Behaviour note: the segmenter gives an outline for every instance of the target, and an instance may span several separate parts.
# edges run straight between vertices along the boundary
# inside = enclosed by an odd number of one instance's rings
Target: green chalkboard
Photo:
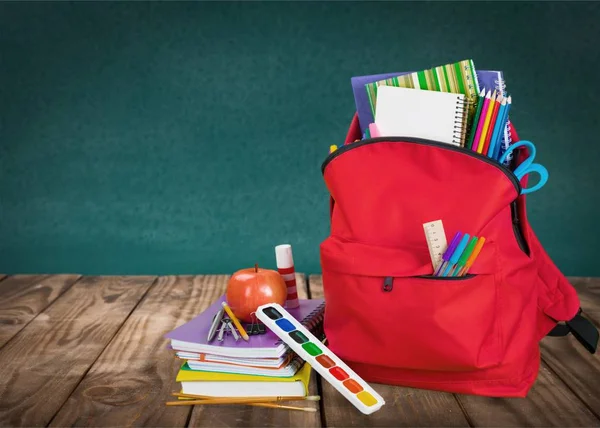
[[[529,197],[529,216],[538,236],[560,268],[569,275],[600,275],[594,244],[600,235],[595,220],[599,208],[600,158],[599,68],[600,4],[593,2],[434,2],[269,2],[265,3],[127,2],[4,2],[0,6],[0,272],[76,272],[86,274],[163,274],[224,273],[255,264],[274,267],[274,244],[292,243],[298,271],[320,272],[318,245],[328,234],[328,200],[320,169],[330,144],[341,143],[354,110],[350,76],[429,67],[470,57],[480,69],[503,69],[514,103],[511,115],[522,138],[531,139],[538,147],[538,160],[551,171],[547,187]]]

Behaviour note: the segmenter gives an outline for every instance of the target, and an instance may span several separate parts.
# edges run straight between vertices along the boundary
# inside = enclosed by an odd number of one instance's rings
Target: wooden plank
[[[600,376],[600,360],[597,355],[590,354],[571,334],[566,337],[546,337],[541,341],[542,358],[548,365],[574,393],[579,399],[583,401],[596,416],[600,418],[600,397],[598,383]],[[569,278],[578,291],[585,314],[591,321],[596,323],[596,328],[600,327],[600,278]]]
[[[169,395],[178,390],[175,378],[181,363],[167,347],[168,341],[163,335],[190,320],[216,300],[224,292],[228,279],[226,275],[214,276],[175,276],[161,277],[130,316],[53,420],[50,426],[79,426],[83,425],[106,426],[185,426],[192,407],[167,407],[164,403],[175,399]]]
[[[14,275],[0,282],[0,349],[33,319],[44,310],[78,280],[81,275]]]
[[[590,411],[544,363],[540,368],[538,379],[526,398],[493,398],[463,395],[459,395],[458,397],[474,426],[500,426],[504,427],[521,426],[553,426],[562,427],[599,426],[600,422]]]
[[[5,274],[0,274],[0,281],[1,281],[5,278],[6,278],[7,275]]]
[[[76,283],[49,307],[33,320],[0,350],[0,426],[32,426],[47,425],[127,318],[154,281],[154,277],[86,277]]]
[[[386,401],[386,405],[377,412],[368,416],[363,415],[356,409],[328,383],[321,380],[321,385],[325,426],[343,427],[354,426],[470,426],[454,395],[454,394],[378,384],[371,384]],[[310,295],[314,298],[323,296],[322,276],[318,275],[310,275],[309,280]]]
[[[600,325],[600,278],[580,277],[570,277],[569,279],[572,285],[576,288],[584,314],[587,318],[593,321],[598,325]]]
[[[228,406],[224,407],[208,406],[195,406],[189,423],[190,427],[287,427],[320,427],[322,422],[318,411],[313,413],[275,409],[260,408],[248,406]],[[307,288],[304,274],[296,274],[299,298],[307,298]],[[313,371],[309,388],[309,394],[314,395],[318,394],[316,376]],[[299,402],[288,404],[308,407],[319,408],[319,404],[315,402]]]

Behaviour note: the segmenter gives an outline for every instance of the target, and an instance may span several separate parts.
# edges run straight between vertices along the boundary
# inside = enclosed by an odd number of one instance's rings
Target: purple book
[[[221,343],[215,337],[209,344],[207,340],[209,330],[214,316],[221,307],[221,303],[226,300],[224,294],[207,309],[195,318],[171,331],[164,336],[171,340],[171,346],[173,350],[213,354],[232,357],[255,358],[279,358],[290,349],[268,328],[265,334],[250,336],[248,343],[241,338],[237,341],[229,334],[225,335],[224,339]],[[313,331],[318,324],[322,322],[325,304],[323,299],[299,299],[300,307],[293,309],[288,309],[288,312],[309,329]]]

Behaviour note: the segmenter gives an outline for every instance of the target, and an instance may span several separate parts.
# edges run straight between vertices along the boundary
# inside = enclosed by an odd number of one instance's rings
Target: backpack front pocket
[[[401,368],[437,371],[467,371],[497,366],[503,359],[499,320],[498,282],[495,273],[479,273],[462,277],[445,278],[420,276],[418,268],[414,274],[390,269],[389,275],[383,274],[374,275],[374,271],[366,267],[361,275],[359,262],[346,259],[346,255],[332,253],[322,246],[322,261],[324,290],[327,307],[325,317],[325,329],[331,349],[342,358],[360,363]],[[345,259],[348,269],[343,269]],[[400,266],[403,260],[397,259]]]

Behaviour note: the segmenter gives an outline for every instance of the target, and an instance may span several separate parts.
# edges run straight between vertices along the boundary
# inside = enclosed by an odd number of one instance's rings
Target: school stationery
[[[496,141],[495,147],[493,155],[493,159],[499,160],[504,154],[508,149],[512,143],[509,133],[509,138],[500,140],[500,137]],[[508,118],[512,103],[512,98],[510,95],[507,99],[506,107],[505,107],[501,121],[507,124],[508,127]],[[511,153],[505,157],[505,164],[512,159]]]
[[[219,327],[224,314],[224,309],[221,307],[214,317],[208,333],[207,341],[210,342],[213,340],[218,328]]]
[[[449,262],[441,276],[448,276],[449,272],[454,268],[463,252],[466,247],[469,240],[470,236],[469,234],[465,233],[462,237],[459,243],[454,251],[451,256]]]
[[[439,220],[428,222],[423,224],[425,234],[430,256],[434,270],[442,263],[442,258],[444,253],[447,248],[447,244],[446,237],[442,221]]]
[[[474,113],[474,109],[479,91],[479,87],[474,65],[472,60],[464,60],[456,63],[435,67],[431,69],[399,76],[366,84],[365,86],[370,102],[372,113],[376,116],[378,93],[380,87],[387,86],[409,88],[458,94],[464,94],[467,102],[467,124]]]
[[[477,151],[485,120],[490,104],[491,97],[491,93],[492,92],[488,91],[485,96],[483,103],[482,110],[480,114],[476,123],[474,122],[471,129],[475,131],[474,139],[471,146],[471,150]]]
[[[478,239],[477,237],[472,237],[467,246],[461,255],[456,265],[449,276],[458,276],[458,274],[466,264],[469,257],[472,253]]]
[[[303,361],[298,357],[284,363],[277,367],[262,367],[222,363],[214,363],[199,361],[188,360],[187,363],[189,368],[193,370],[213,372],[239,374],[288,377],[294,375],[302,365]]]
[[[471,128],[469,133],[469,137],[466,144],[464,148],[471,149],[475,136],[477,129],[477,124],[478,124],[482,109],[485,99],[485,89],[482,89],[478,97],[477,106],[475,114]]]
[[[311,369],[309,364],[304,363],[298,372],[292,376],[287,377],[277,376],[268,376],[226,373],[191,370],[187,364],[183,364],[176,377],[176,381],[181,383],[181,389],[184,394],[204,395],[216,397],[234,397],[243,396],[247,397],[266,396],[307,396]]]
[[[379,81],[413,73],[411,72],[397,72],[382,74],[351,77],[351,84],[355,101],[357,115],[359,123],[361,135],[365,138],[371,138],[364,133],[368,130],[369,124],[374,122],[374,119],[365,85]],[[484,93],[495,90],[504,91],[505,85],[502,71],[490,70],[476,70],[477,80],[480,88],[485,90]]]
[[[231,357],[209,354],[180,351],[176,351],[176,357],[187,360],[188,363],[192,362],[196,363],[217,364],[248,367],[269,368],[281,368],[290,363],[294,354],[290,351],[279,358],[251,358]]]
[[[275,247],[276,262],[278,271],[285,283],[287,288],[287,294],[285,306],[290,309],[297,308],[299,305],[299,301],[298,297],[292,248],[290,244],[282,244]]]
[[[284,308],[277,304],[267,304],[258,308],[257,316],[267,327],[273,331],[295,352],[310,365],[327,381],[364,414],[370,414],[380,409],[385,403],[382,397],[362,379],[287,312]]]
[[[370,125],[369,123],[369,129],[370,137],[372,138],[376,138],[381,136],[381,135],[377,126],[375,123],[371,123]]]
[[[512,145],[508,149],[499,160],[500,163],[504,163],[509,155],[516,149],[524,146],[529,149],[529,156],[513,171],[516,177],[520,180],[526,175],[536,171],[540,178],[536,185],[531,187],[522,189],[521,194],[527,194],[538,190],[545,185],[548,179],[548,172],[544,166],[533,162],[536,154],[536,148],[532,142],[524,140],[522,140]]]
[[[489,148],[494,128],[495,128],[499,109],[502,102],[503,102],[503,98],[501,94],[498,94],[496,101],[495,101],[488,129],[487,130],[485,139],[482,150],[481,154],[487,155]]]
[[[249,337],[239,321],[232,311],[230,307],[228,306],[227,302],[223,301],[222,306],[227,313],[229,317],[229,318],[233,323],[244,339],[244,340],[248,341]],[[235,336],[235,331],[234,333],[234,338]]]
[[[381,86],[378,91],[377,110],[375,116],[375,122],[382,137],[387,136],[398,136],[423,138],[460,146],[464,144],[464,132],[466,127],[465,104],[465,95],[388,86]]]
[[[490,140],[490,144],[488,150],[484,154],[491,158],[494,158],[494,154],[497,146],[501,145],[501,137],[502,131],[505,127],[506,123],[504,116],[504,114],[507,104],[507,98],[503,96],[503,98],[498,111],[497,118],[492,135]]]
[[[490,99],[486,112],[485,117],[480,118],[480,123],[483,119],[481,134],[478,141],[477,148],[477,153],[482,153],[483,147],[489,126],[491,118],[495,105],[498,92],[494,91]]]
[[[458,245],[461,237],[461,233],[459,230],[454,236],[450,244],[447,248],[442,257],[442,263],[438,267],[434,274],[436,276],[440,275],[440,273],[444,271],[450,260],[450,258],[455,250],[457,245]]]
[[[472,252],[466,262],[463,268],[459,271],[458,276],[462,276],[466,275],[481,251],[482,248],[485,243],[486,239],[483,237],[479,237],[475,246]]]
[[[329,153],[331,154],[332,153],[336,151],[337,149],[337,145],[330,145]]]
[[[213,316],[219,309],[225,299],[224,295],[191,321],[181,325],[164,336],[171,341],[171,347],[176,351],[203,353],[233,357],[254,358],[277,358],[286,353],[289,349],[275,334],[269,331],[262,335],[252,336],[249,341],[235,341],[231,335],[225,335],[223,342],[210,343],[206,340]],[[299,299],[300,306],[289,311],[297,320],[319,334],[321,330],[325,305],[323,299]]]

